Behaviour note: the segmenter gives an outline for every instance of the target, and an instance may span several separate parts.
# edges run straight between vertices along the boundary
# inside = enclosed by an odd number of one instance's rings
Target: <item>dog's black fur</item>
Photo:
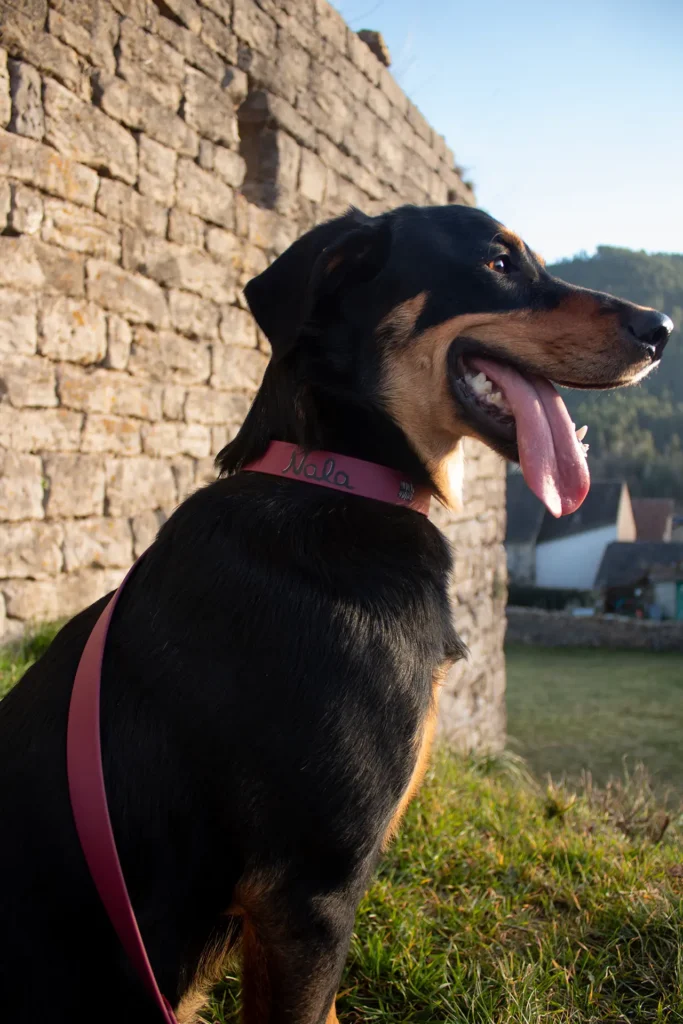
[[[372,220],[355,211],[308,234],[248,287],[246,294],[257,319],[272,341],[273,356],[260,391],[239,435],[219,456],[223,477],[186,500],[163,527],[124,591],[111,626],[103,671],[102,736],[109,807],[125,876],[160,989],[192,1020],[192,992],[206,986],[239,933],[244,937],[244,1020],[249,1024],[319,1024],[336,1020],[333,1004],[360,899],[415,768],[438,673],[465,652],[454,630],[448,595],[450,554],[443,536],[423,515],[401,508],[291,480],[237,471],[277,438],[389,465],[436,489],[431,468],[382,398],[387,361],[400,360],[408,342],[391,327],[393,312],[420,293],[427,293],[409,337],[468,314],[554,311],[572,289],[550,277],[525,246],[514,251],[515,267],[503,278],[491,269],[502,227],[478,210],[448,207],[423,210],[408,207]],[[107,598],[69,621],[43,657],[0,705],[0,874],[1,896],[0,1019],[12,1023],[46,1016],[56,1024],[150,1024],[157,1015],[114,935],[90,880],[72,820],[65,771],[66,722],[72,683],[83,645]],[[583,356],[588,368],[577,384],[619,384],[646,359],[627,329],[637,309],[604,296],[581,292],[617,327],[611,349]],[[495,445],[452,391],[455,424]],[[545,350],[537,372],[561,360]],[[516,358],[503,337],[496,351]]]

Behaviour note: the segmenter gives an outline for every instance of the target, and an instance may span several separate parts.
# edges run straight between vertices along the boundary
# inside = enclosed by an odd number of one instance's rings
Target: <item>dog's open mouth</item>
[[[548,379],[518,370],[507,363],[469,354],[458,357],[456,383],[458,397],[472,418],[478,430],[497,447],[517,455],[528,486],[556,517],[574,512],[582,503],[589,489],[590,479],[586,456],[587,445],[582,443],[586,428],[576,429],[562,398]]]

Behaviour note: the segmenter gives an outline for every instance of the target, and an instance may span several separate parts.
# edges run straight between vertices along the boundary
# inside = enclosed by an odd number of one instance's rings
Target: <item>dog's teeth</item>
[[[589,426],[585,425],[576,430],[576,435],[578,442],[582,442],[587,432]]]
[[[477,374],[469,382],[472,389],[476,394],[481,395],[489,393],[492,389],[493,385],[482,371]]]
[[[583,450],[584,454],[588,452],[590,445],[587,443],[582,443],[581,446]]]

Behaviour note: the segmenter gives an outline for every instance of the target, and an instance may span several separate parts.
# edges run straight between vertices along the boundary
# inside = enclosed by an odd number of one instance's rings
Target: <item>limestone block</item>
[[[204,240],[206,225],[201,219],[183,210],[175,208],[171,210],[169,218],[168,233],[169,239],[180,244],[202,249],[204,245]]]
[[[197,462],[195,473],[195,488],[209,485],[215,482],[218,475],[216,466],[213,458],[206,458]]]
[[[32,521],[5,525],[0,531],[0,577],[45,579],[61,571],[63,564],[62,549],[63,527],[59,524]]]
[[[147,236],[137,234],[128,229],[124,229],[123,254],[124,266],[140,270],[167,287],[192,291],[203,297],[219,303],[234,301],[236,284],[233,268],[220,265],[208,256],[194,249]]]
[[[256,324],[252,316],[249,312],[234,306],[225,306],[222,310],[220,329],[220,337],[227,347],[240,346],[250,349],[256,348],[257,341],[256,330]]]
[[[201,14],[201,8],[195,0],[164,0],[164,6],[170,10],[178,21],[182,22],[192,33],[199,33],[202,27]]]
[[[377,138],[377,154],[379,161],[377,172],[379,177],[394,182],[400,181],[404,171],[405,155],[405,148],[388,126],[382,125],[378,131]]]
[[[96,67],[102,68],[113,74],[116,67],[114,48],[118,35],[118,17],[106,0],[97,0],[91,2],[55,0],[60,10],[50,10],[48,24],[50,35],[57,38],[89,61]]]
[[[316,149],[316,132],[307,121],[304,111],[300,112],[280,97],[273,95],[262,90],[252,90],[240,110],[240,118],[244,123],[258,126],[273,125],[280,128],[293,137],[296,141],[310,149]]]
[[[240,280],[241,288],[253,277],[256,276],[265,270],[270,262],[265,252],[258,247],[247,243],[243,248],[241,256],[242,264],[242,274]]]
[[[79,516],[102,515],[104,507],[105,477],[103,461],[97,456],[92,455],[56,453],[44,456],[44,472],[48,482],[46,512],[47,518],[58,518],[64,516]]]
[[[131,523],[134,540],[134,555],[137,558],[153,543],[162,524],[164,519],[163,514],[159,511],[150,511],[142,512],[136,515],[131,519]]]
[[[408,100],[405,94],[398,85],[389,70],[385,67],[381,67],[379,77],[379,84],[382,90],[388,98],[399,115],[405,116],[407,110]]]
[[[56,360],[65,360],[85,365],[102,361],[106,352],[106,328],[104,312],[96,305],[83,299],[73,299],[62,296],[52,297],[47,296],[43,303],[40,321],[40,332],[39,351],[44,355]]]
[[[145,92],[133,89],[128,83],[119,78],[102,72],[97,74],[95,95],[102,108],[109,116],[135,130],[142,131],[160,143],[182,154],[193,157],[197,154],[199,141],[196,132],[190,127],[176,114],[159,103]]]
[[[0,129],[0,174],[31,184],[47,192],[86,206],[93,206],[98,184],[98,177],[95,171],[65,158],[47,146]]]
[[[103,168],[112,175],[132,184],[137,180],[137,147],[134,137],[114,120],[95,107],[78,99],[71,93],[54,81],[46,80],[44,92],[45,114],[45,139],[61,153],[69,158],[97,168]]]
[[[19,134],[39,141],[44,137],[45,123],[41,93],[42,86],[40,73],[31,65],[22,61],[10,60],[8,64],[12,102],[12,115],[10,123],[10,130]]]
[[[106,465],[106,490],[109,516],[132,516],[145,511],[175,504],[177,496],[175,480],[170,466],[165,462],[142,455],[136,457],[121,459],[108,459]]]
[[[7,53],[4,49],[0,49],[0,127],[6,127],[10,121],[11,113],[11,109],[10,86],[7,59]]]
[[[142,134],[139,139],[139,190],[144,196],[165,206],[172,206],[175,201],[175,181],[177,154],[171,149]],[[154,230],[143,223],[134,223],[121,216],[123,221],[133,227],[141,227],[154,233],[163,234],[162,231]]]
[[[272,56],[276,43],[277,27],[273,21],[257,4],[254,0],[234,0],[233,29],[238,38],[266,56]]]
[[[27,29],[26,21],[15,10],[10,18],[4,19],[3,30],[3,40],[8,51],[15,56],[23,59],[52,79],[56,79],[73,92],[85,99],[89,99],[89,82],[85,64],[71,47],[65,45],[51,34],[41,30],[45,24],[45,18],[41,17],[40,24]]]
[[[322,63],[317,61],[312,63],[311,76],[311,87],[307,92],[300,95],[297,100],[297,110],[317,131],[322,133],[338,145],[342,144],[351,120],[351,111],[355,104],[354,99],[342,85],[337,77]]]
[[[366,98],[366,102],[369,109],[382,121],[387,125],[390,132],[392,131],[392,126],[393,108],[387,95],[378,87],[369,89]]]
[[[0,287],[8,287],[16,291],[24,291],[35,292],[45,287],[45,275],[37,255],[34,241],[27,238],[16,238],[4,236],[0,236]]]
[[[81,443],[81,451],[88,453],[101,453],[105,452],[123,455],[133,455],[140,454],[141,448],[140,421],[135,419],[91,413],[86,416]]]
[[[22,454],[11,450],[7,451],[0,449],[0,520],[44,519],[42,465],[39,456]]]
[[[175,420],[182,420],[184,417],[184,409],[187,391],[183,386],[176,384],[167,384],[163,390],[163,414],[166,419]]]
[[[245,390],[251,394],[259,387],[269,359],[256,348],[247,348],[240,346],[233,346],[217,343],[212,346],[212,373],[210,382],[211,386],[220,389],[236,388]]]
[[[210,374],[210,351],[208,343],[190,340],[171,331],[156,332],[143,328],[136,328],[133,333],[133,341],[128,368],[133,375],[146,377],[161,381],[172,381],[182,384],[206,383]]]
[[[239,188],[243,183],[246,173],[246,163],[242,156],[237,153],[220,146],[215,146],[213,154],[213,169],[224,182],[234,188]]]
[[[168,312],[164,295],[159,285],[140,274],[133,273],[107,262],[97,259],[89,259],[87,265],[87,293],[89,298],[105,308],[135,322],[151,324],[157,326],[166,325],[168,318]]]
[[[79,569],[94,567],[108,568],[115,567],[127,568],[133,561],[133,536],[129,520],[124,518],[99,518],[69,521],[64,524],[64,560],[66,572],[72,572]]]
[[[375,172],[375,161],[379,134],[383,131],[385,126],[378,117],[364,106],[357,103],[353,110],[350,124],[345,136],[345,144],[350,154],[356,158],[366,170]]]
[[[4,231],[7,224],[11,206],[11,188],[10,183],[5,179],[0,182],[0,231]]]
[[[51,580],[12,580],[3,585],[8,614],[16,619],[40,623],[57,620],[74,614],[113,590],[119,585],[124,574],[123,569],[84,569],[72,574],[63,574]]]
[[[247,75],[238,68],[227,68],[220,86],[197,70],[191,68],[186,71],[185,86],[185,120],[204,138],[237,149],[239,144],[236,109],[243,101],[247,94]]]
[[[53,407],[57,405],[55,370],[53,364],[37,356],[8,355],[3,358],[0,368],[0,391],[5,393],[9,401],[15,408],[30,407]]]
[[[194,387],[188,391],[184,412],[186,421],[190,423],[198,423],[208,425],[224,425],[230,423],[236,423],[241,424],[249,408],[250,402],[247,395],[239,392],[220,392],[212,388]]]
[[[178,164],[176,187],[177,203],[180,208],[209,222],[228,229],[234,228],[234,204],[233,191],[213,174],[204,170],[191,161],[181,157]]]
[[[326,173],[325,167],[319,158],[311,152],[304,149],[301,153],[301,162],[299,178],[299,189],[303,195],[315,202],[322,203],[325,195]]]
[[[48,198],[45,202],[45,215],[41,235],[43,241],[55,244],[71,250],[96,256],[116,262],[121,258],[120,227],[110,223],[105,217],[88,209],[60,199]]]
[[[232,0],[201,0],[202,6],[208,9],[228,26],[231,26],[232,20],[233,5]]]
[[[177,112],[182,94],[181,88],[185,70],[182,56],[155,34],[151,34],[140,29],[131,19],[126,18],[121,22],[118,52],[118,74],[136,89],[140,89],[152,96],[158,103]]]
[[[114,314],[110,314],[107,319],[107,342],[106,365],[117,370],[125,370],[128,362],[132,340],[132,331],[127,321]]]
[[[179,456],[172,460],[171,466],[176,486],[177,496],[177,502],[179,503],[183,501],[192,493],[196,490],[197,486],[195,479],[195,464],[194,460],[186,456]]]
[[[34,239],[31,243],[43,274],[43,290],[47,293],[58,293],[77,297],[85,294],[84,260],[81,255]]]
[[[151,455],[169,458],[182,454],[197,458],[207,457],[211,450],[211,436],[209,427],[198,424],[189,424],[166,421],[142,426],[142,442],[144,453]]]
[[[112,370],[100,369],[88,371],[76,366],[65,364],[59,368],[58,384],[60,401],[63,406],[80,412],[97,413],[150,420],[162,419],[162,390],[159,385]]]
[[[96,203],[96,210],[106,218],[149,233],[165,237],[167,228],[168,210],[148,194],[142,195],[134,189],[119,181],[103,178],[100,183]],[[142,156],[141,156],[140,179],[141,189],[143,179]],[[153,144],[168,154],[167,148]],[[118,261],[120,250],[119,255],[107,257]],[[155,190],[157,195],[163,194],[160,188]],[[173,196],[173,180],[171,180],[171,195]],[[111,224],[110,231],[117,231]],[[172,167],[175,168],[175,154]],[[148,145],[143,148],[148,153]],[[141,155],[143,149],[141,137]],[[152,140],[145,140],[149,144]]]
[[[37,349],[37,301],[35,297],[11,289],[1,288],[0,293],[0,354],[32,355]]]
[[[247,226],[246,234],[249,242],[261,249],[270,251],[278,255],[285,251],[294,241],[299,233],[297,225],[289,219],[278,215],[275,211],[265,209],[247,202],[245,211]],[[305,156],[312,155],[302,150],[302,165]]]
[[[217,53],[229,63],[234,65],[237,61],[238,41],[236,36],[228,26],[230,22],[226,24],[218,17],[210,11],[204,10],[202,14],[202,24],[201,41]]]
[[[208,226],[205,241],[208,252],[223,264],[236,269],[239,263],[240,244],[239,240],[233,232],[218,227]]]
[[[35,190],[19,184],[10,185],[11,202],[8,219],[8,223],[12,230],[18,234],[33,235],[39,231],[43,218],[44,207],[42,195]]]
[[[159,19],[159,7],[151,0],[108,0],[118,13],[125,17],[131,18],[138,26],[152,33],[156,32]]]
[[[162,17],[159,20],[159,35],[184,57],[187,63],[208,75],[212,79],[218,82],[222,80],[225,70],[225,64],[217,54],[198,37],[202,27],[196,32],[189,31],[170,19]]]
[[[300,92],[308,87],[308,78],[310,66],[310,56],[289,32],[281,30],[278,34],[278,45],[274,54],[266,55],[246,45],[241,46],[238,55],[239,66],[248,73],[250,80],[255,87],[280,96],[293,107]]]
[[[8,404],[0,403],[0,437],[9,449],[16,451],[57,451],[78,450],[83,416],[79,413],[60,408],[46,409],[15,409]]]
[[[184,334],[202,338],[215,338],[218,333],[219,310],[215,303],[200,297],[192,293],[175,289],[171,289],[168,294],[169,309],[171,324],[174,329]]]
[[[315,26],[317,31],[322,38],[329,41],[335,49],[345,52],[346,48],[347,25],[341,15],[325,0],[315,0],[314,5]]]

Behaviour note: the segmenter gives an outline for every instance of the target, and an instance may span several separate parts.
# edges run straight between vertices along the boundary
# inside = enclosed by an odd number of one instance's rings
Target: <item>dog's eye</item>
[[[512,261],[508,255],[502,255],[492,260],[488,265],[489,269],[501,274],[508,274],[512,272],[514,268]]]

